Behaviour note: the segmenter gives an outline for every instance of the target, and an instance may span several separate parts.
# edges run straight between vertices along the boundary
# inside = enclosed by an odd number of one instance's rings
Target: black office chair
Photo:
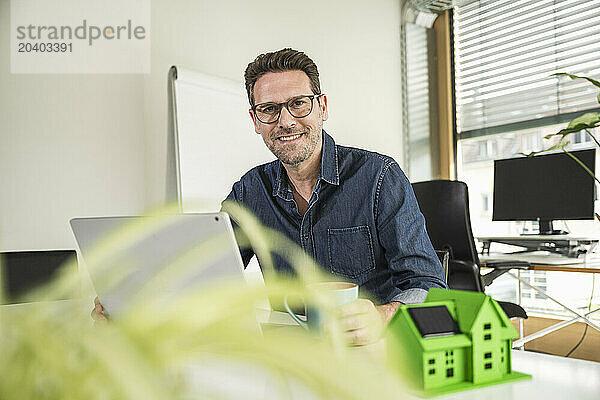
[[[444,272],[444,277],[447,283],[448,276],[449,256],[449,251],[445,250],[435,250],[439,260],[442,265]]]
[[[509,270],[515,268],[526,268],[528,263],[518,262],[508,262],[486,263],[486,267],[494,268],[492,272],[483,276],[480,273],[480,264],[471,227],[467,186],[464,182],[444,180],[431,180],[433,181],[417,182],[412,185],[420,208],[426,220],[427,231],[435,249],[449,251],[449,257],[447,281],[449,288],[454,289],[481,292],[497,277]],[[525,310],[517,304],[497,301],[509,317],[515,317],[528,318]]]
[[[52,280],[63,265],[76,258],[76,252],[73,250],[50,250],[48,251],[18,251],[4,252],[0,253],[0,267],[2,271],[5,299],[5,304],[9,304],[42,300],[62,300],[65,298],[47,299],[33,298],[27,294],[33,289]]]

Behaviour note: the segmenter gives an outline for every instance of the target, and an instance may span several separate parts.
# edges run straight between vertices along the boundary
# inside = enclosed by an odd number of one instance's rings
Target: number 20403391
[[[18,53],[27,52],[72,52],[72,43],[28,43],[22,42],[18,44]]]

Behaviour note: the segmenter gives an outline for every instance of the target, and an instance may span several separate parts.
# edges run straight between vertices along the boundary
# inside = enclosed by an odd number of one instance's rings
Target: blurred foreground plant
[[[330,337],[318,340],[300,330],[277,330],[263,338],[255,322],[254,305],[266,297],[281,297],[288,295],[309,296],[304,283],[332,278],[321,273],[315,262],[293,243],[278,233],[262,227],[256,218],[236,203],[230,203],[225,208],[245,231],[248,241],[260,258],[268,278],[267,286],[251,286],[233,282],[220,282],[214,285],[188,289],[168,300],[142,293],[129,301],[126,309],[108,323],[93,327],[89,317],[90,299],[61,302],[42,302],[0,310],[0,399],[124,399],[239,398],[244,379],[263,375],[277,398],[286,398],[291,394],[290,382],[298,384],[318,398],[353,399],[380,398],[398,398],[404,390],[397,377],[389,372],[383,362],[360,356],[343,344],[339,327],[334,325]],[[168,223],[168,216],[176,210],[168,207],[155,213],[144,221],[112,234],[99,243],[92,259],[87,262],[88,269],[102,268],[107,277],[105,284],[116,284],[122,273],[123,264],[105,264],[123,243],[132,243]],[[227,244],[227,238],[219,238],[209,243],[200,243],[165,266],[160,278],[175,281],[189,275],[192,264],[197,269],[198,256],[210,263]],[[52,299],[57,293],[77,297],[80,277],[73,273],[64,273],[57,279],[37,292]],[[283,279],[272,273],[271,254],[278,252],[286,257],[297,273],[298,279]],[[326,313],[333,313],[332,308],[323,300],[320,305]],[[246,398],[261,398],[260,394],[245,393]],[[77,270],[71,266],[64,271]]]

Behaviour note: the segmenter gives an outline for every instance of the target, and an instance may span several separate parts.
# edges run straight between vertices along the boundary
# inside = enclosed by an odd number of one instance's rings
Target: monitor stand
[[[554,230],[553,225],[553,221],[551,220],[540,220],[542,219],[538,220],[539,228],[539,233],[521,233],[521,235],[525,236],[530,235],[528,236],[535,235],[567,235],[569,232],[562,230]]]

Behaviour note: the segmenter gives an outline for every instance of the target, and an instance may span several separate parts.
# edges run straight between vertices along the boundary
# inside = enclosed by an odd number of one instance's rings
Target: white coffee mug
[[[324,296],[330,301],[333,306],[339,306],[350,303],[358,299],[358,285],[354,283],[330,281],[332,282],[318,282],[307,285],[308,291],[314,291]],[[314,332],[318,332],[322,331],[323,319],[322,313],[316,306],[306,303],[306,320],[302,319],[292,311],[288,303],[288,297],[286,296],[284,302],[285,309],[295,321],[301,326],[307,330]]]

